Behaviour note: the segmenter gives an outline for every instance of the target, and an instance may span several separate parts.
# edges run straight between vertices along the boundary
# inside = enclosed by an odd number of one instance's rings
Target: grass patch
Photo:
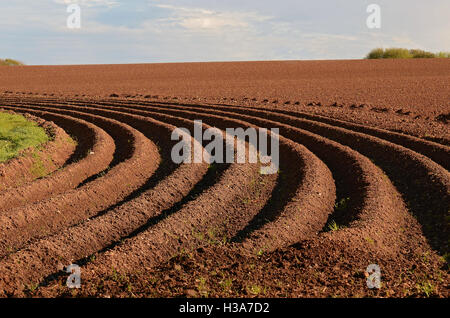
[[[331,231],[337,231],[339,230],[339,226],[334,220],[332,221],[328,224],[328,229]]]
[[[41,178],[47,175],[48,173],[40,156],[38,152],[39,151],[34,151],[32,155],[33,159],[33,164],[31,168],[31,172],[34,178]]]
[[[419,294],[428,298],[432,296],[434,294],[435,288],[432,283],[427,280],[425,281],[419,282],[416,286],[417,290]]]
[[[36,147],[48,141],[49,138],[45,130],[36,123],[28,120],[24,117],[20,115],[5,113],[0,113],[0,162],[6,161],[17,156],[22,150],[32,147]]]
[[[366,57],[366,59],[397,59],[420,58],[450,58],[450,52],[441,52],[435,53],[417,49],[393,48],[389,48],[385,49],[381,48],[376,48],[369,53]]]
[[[25,65],[21,62],[16,60],[10,59],[6,58],[8,59],[0,59],[0,66],[18,66]]]

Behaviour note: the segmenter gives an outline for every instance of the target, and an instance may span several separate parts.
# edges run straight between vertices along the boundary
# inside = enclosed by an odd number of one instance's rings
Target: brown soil
[[[356,61],[276,62],[40,67],[0,70],[8,79],[7,84],[0,75],[1,106],[52,121],[78,139],[86,134],[86,143],[77,147],[78,157],[62,170],[19,189],[23,195],[22,202],[0,210],[0,290],[3,296],[239,297],[431,297],[449,297],[449,276],[448,265],[450,226],[448,222],[450,202],[450,131],[448,127],[450,67],[447,59],[414,61]],[[250,164],[173,164],[169,156],[174,142],[169,137],[176,126],[192,130],[195,119],[203,120],[204,128],[262,127],[280,129],[280,173],[269,176],[259,176],[259,166]],[[71,263],[82,265],[82,289],[74,291],[64,286],[67,275],[61,269]],[[382,289],[367,289],[365,270],[369,264],[379,264],[382,272]],[[81,149],[95,149],[91,155],[80,154]],[[42,185],[49,189],[38,194]]]

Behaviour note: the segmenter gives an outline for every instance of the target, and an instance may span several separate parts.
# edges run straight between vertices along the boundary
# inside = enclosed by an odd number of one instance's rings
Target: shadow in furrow
[[[238,232],[230,241],[234,243],[241,243],[252,233],[257,230],[262,228],[267,224],[276,220],[280,213],[286,206],[296,195],[296,191],[301,185],[304,178],[304,162],[287,150],[280,148],[280,158],[284,158],[280,163],[280,168],[276,183],[270,197],[263,208],[249,221],[247,225]]]

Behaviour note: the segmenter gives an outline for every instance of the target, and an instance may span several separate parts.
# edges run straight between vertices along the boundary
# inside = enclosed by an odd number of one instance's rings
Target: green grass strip
[[[19,152],[27,148],[33,147],[37,147],[49,140],[49,138],[45,130],[36,123],[28,120],[24,116],[0,112],[0,162],[6,161],[17,156]]]

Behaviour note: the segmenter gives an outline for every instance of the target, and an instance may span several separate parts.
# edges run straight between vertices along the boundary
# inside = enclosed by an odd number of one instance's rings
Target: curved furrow
[[[218,183],[195,200],[185,206],[181,210],[118,246],[112,250],[98,256],[92,264],[88,264],[84,271],[90,273],[95,272],[96,275],[110,274],[112,269],[117,269],[122,273],[137,267],[150,267],[168,259],[177,253],[197,247],[216,242],[222,239],[218,233],[225,232],[223,236],[231,236],[240,228],[248,222],[253,210],[261,208],[264,201],[259,198],[254,198],[258,205],[251,207],[242,207],[239,201],[246,198],[248,194],[253,194],[249,190],[252,180],[247,173],[242,173],[243,168],[253,170],[254,179],[258,176],[259,166],[250,164],[233,164],[230,169],[226,171]],[[308,226],[317,228],[316,224],[307,224],[312,213],[308,211],[303,216],[297,226],[303,228],[305,237],[308,232],[310,236],[315,234]],[[280,138],[283,143],[289,144],[295,149],[301,149],[298,145]],[[326,188],[321,190],[325,199],[327,195]],[[298,197],[293,199],[308,199],[303,192],[303,197]],[[322,224],[326,217],[315,215],[318,219],[322,218]],[[309,168],[309,162],[305,162],[305,170]],[[334,203],[332,197],[328,202],[330,206]],[[298,206],[305,207],[304,202],[300,204],[296,201]],[[221,121],[228,121],[224,117]],[[246,123],[238,123],[242,126]],[[301,181],[307,180],[308,176]],[[305,171],[305,176],[309,174]]]
[[[50,174],[64,166],[74,154],[76,147],[71,140],[69,135],[61,128],[54,123],[34,116],[29,115],[27,119],[33,121],[46,130],[47,135],[49,135],[49,141],[37,147],[23,150],[20,155],[5,162],[0,162],[0,194],[7,191],[23,186],[23,185],[38,179],[46,175]],[[0,200],[0,209],[6,208]],[[0,112],[7,110],[4,106]]]
[[[427,157],[434,161],[448,170],[450,169],[450,146],[412,136],[407,134],[392,131],[344,121],[323,116],[307,114],[307,113],[283,111],[278,111],[280,113],[292,116],[325,123],[333,126],[337,126],[383,139],[410,149]],[[276,113],[274,110],[272,113]]]
[[[277,115],[286,115],[293,117],[301,118],[324,123],[334,126],[340,127],[374,136],[411,149],[428,157],[448,170],[450,166],[450,146],[413,136],[407,134],[350,122],[321,115],[310,114],[305,112],[259,107],[242,106],[218,104],[211,104],[203,105],[172,102],[140,101],[127,100],[121,101],[107,99],[93,102],[91,101],[84,101],[81,103],[94,103],[98,105],[111,106],[122,106],[131,105],[138,109],[145,109],[146,106],[156,106],[172,108],[174,107],[189,108],[195,108],[203,110],[214,109],[237,112],[244,114],[268,118],[274,120],[278,119]],[[79,105],[80,101],[69,99],[61,103]]]
[[[286,115],[277,115],[277,119],[294,127],[298,127],[339,142],[352,148],[374,161],[389,177],[401,194],[409,209],[422,225],[422,230],[431,246],[443,254],[449,251],[448,238],[450,230],[447,220],[450,203],[450,176],[448,171],[440,165],[423,155],[404,147],[379,138],[339,127],[335,127],[327,124],[294,117]],[[238,118],[254,123],[256,113],[252,116],[238,114],[233,111],[218,111],[202,109],[203,112],[222,115],[235,113]],[[444,159],[447,155],[444,148],[438,155]],[[165,111],[171,111],[165,107]]]
[[[338,188],[339,198],[350,198],[350,202],[346,212],[336,213],[332,216],[343,225],[347,225],[356,218],[363,218],[367,215],[375,214],[379,217],[385,217],[386,210],[398,209],[399,211],[406,212],[401,209],[402,203],[396,199],[397,191],[382,191],[388,188],[393,189],[389,182],[384,182],[385,178],[382,172],[378,169],[366,158],[351,150],[336,143],[330,142],[320,137],[287,125],[280,125],[279,123],[261,119],[259,120],[253,119],[253,122],[265,127],[278,126],[281,130],[281,134],[287,136],[291,139],[304,144],[315,153],[332,169],[335,179],[341,183]],[[300,223],[295,219],[300,213],[287,213],[293,217],[281,217],[276,222],[271,218],[264,212],[273,210],[271,206],[264,208],[260,214],[260,218],[257,218],[240,232],[234,240],[239,241],[245,241],[247,247],[251,246],[250,250],[270,250],[296,242],[295,239],[300,240],[301,235],[296,234],[301,232],[292,225]],[[399,215],[388,215],[393,224],[399,223],[398,219],[405,217],[406,213],[399,213]],[[189,116],[193,119],[202,119],[198,114],[183,111],[183,116]],[[398,234],[394,231],[384,238],[384,242],[390,241]],[[156,108],[156,110],[175,114],[181,112],[174,110],[163,110]],[[280,231],[279,228],[290,229],[285,231]],[[355,192],[354,189],[363,189],[359,192]],[[343,167],[342,163],[346,161],[347,165]],[[380,200],[386,204],[379,205]],[[250,238],[244,239],[250,233]],[[349,174],[349,169],[354,174]]]
[[[79,188],[37,203],[21,208],[14,209],[6,212],[0,216],[0,240],[1,252],[3,256],[20,247],[30,240],[44,237],[50,234],[55,233],[68,226],[73,225],[96,215],[114,204],[123,200],[131,193],[141,187],[157,168],[159,163],[159,156],[156,146],[139,132],[129,126],[113,120],[93,115],[70,111],[62,111],[60,112],[87,119],[102,127],[112,135],[123,138],[129,145],[129,152],[123,154],[127,159],[113,168],[105,175]]]
[[[323,171],[319,171],[315,166],[311,165],[311,161],[305,161],[304,165],[306,169],[305,174],[310,177],[306,179],[310,184],[311,180],[316,180],[316,184],[313,185],[313,193],[301,193],[302,197],[297,195],[296,201],[294,199],[295,205],[302,207],[306,212],[309,207],[305,204],[311,204],[311,202],[315,202],[318,197],[323,204],[328,198],[328,204],[327,202],[328,207],[325,213],[319,211],[325,207],[323,205],[317,204],[316,206],[312,205],[313,210],[315,208],[318,210],[303,214],[303,217],[305,221],[298,224],[298,227],[304,230],[298,232],[303,232],[304,237],[307,237],[309,232],[311,236],[312,235],[318,232],[323,225],[326,220],[328,214],[331,210],[334,202],[334,185],[331,176],[327,170]],[[291,157],[297,156],[297,158],[291,158],[294,160],[288,160],[291,164],[290,168],[295,171],[289,175],[293,176],[288,181],[297,183],[303,179],[295,177],[302,173],[302,164],[299,160],[305,160],[301,156],[305,156],[304,152],[304,148],[297,145],[292,142],[286,142],[282,137],[281,142],[282,146],[282,150],[286,149],[285,151],[291,153]],[[222,218],[214,217],[215,209],[211,209],[211,214],[209,218],[207,218],[202,214],[201,218],[202,222],[214,227],[218,226],[224,222]],[[241,186],[240,191],[238,191],[239,195],[248,192],[248,187],[244,187],[242,190],[242,185],[246,185],[252,179],[247,177],[243,179],[247,181],[244,183],[241,179],[237,184]],[[235,217],[233,222],[237,222],[241,225],[236,228],[237,229],[245,225],[246,221],[243,217],[242,213],[236,213],[237,217]],[[328,185],[324,187],[320,188],[320,178],[323,178],[328,175],[328,180],[324,181]],[[238,122],[234,120],[228,123],[232,122],[239,127],[246,126],[246,123]],[[177,213],[172,218],[180,218],[180,215],[183,215],[189,213],[190,209],[187,209],[183,214]],[[216,118],[217,124],[226,125],[223,118]],[[138,238],[147,233],[149,233],[149,231],[145,231],[145,233],[138,236],[131,241],[135,242],[139,242]],[[223,180],[228,180],[232,176],[236,177],[236,173],[230,173],[230,175]],[[172,249],[180,245],[179,239],[178,241],[172,241],[178,243],[172,245]],[[146,250],[149,255],[153,254],[158,250]],[[159,225],[159,223],[154,226],[162,229],[168,225]],[[192,226],[196,224],[191,220],[189,228],[193,229]],[[169,224],[173,221],[171,217],[170,221],[169,219],[163,224]],[[195,233],[190,233],[186,238],[192,238]],[[152,233],[156,233],[154,231],[154,227],[153,227],[148,230]],[[322,168],[324,168],[323,164],[322,164],[316,158],[315,161],[320,163]],[[300,153],[296,155],[291,148]],[[250,165],[254,170],[258,171],[255,166]],[[180,220],[186,220],[186,217],[182,216]],[[316,225],[314,224],[314,220],[319,220]],[[315,191],[314,188],[315,187],[321,191]],[[190,240],[185,239],[184,242],[189,242]],[[167,253],[163,255],[165,257],[169,256]],[[332,189],[328,191],[327,186]],[[258,209],[254,209],[251,211],[258,211]],[[311,159],[312,156],[307,152]],[[294,164],[298,161],[298,165]],[[229,186],[225,188],[229,190]],[[180,230],[184,229],[180,226]],[[141,250],[139,247],[136,249]],[[306,159],[310,159],[307,156]],[[285,183],[284,185],[290,185]],[[298,187],[294,187],[294,190]],[[217,192],[217,189],[213,190]],[[212,206],[216,206],[213,203]],[[163,116],[166,118],[168,116]],[[230,212],[228,208],[228,213]],[[84,109],[85,111],[88,109]],[[296,194],[294,191],[294,195]],[[291,212],[297,213],[293,211]],[[188,221],[184,221],[185,223]]]
[[[305,120],[289,118],[284,117],[284,121],[324,136],[346,145],[368,157],[386,173],[402,196],[409,209],[421,224],[423,233],[427,238],[430,245],[436,250],[444,254],[449,251],[448,239],[450,231],[449,224],[445,221],[448,217],[450,202],[450,175],[448,171],[428,158],[411,150],[378,138],[347,130]]]
[[[153,102],[137,102],[127,101],[127,104],[135,105],[140,109],[144,109],[147,106],[157,105],[163,107],[171,108],[176,107],[183,108],[198,109],[204,111],[210,109],[215,109],[229,112],[233,112],[260,117],[282,122],[287,117],[294,117],[327,124],[380,138],[405,147],[424,155],[434,161],[448,170],[450,169],[450,147],[446,145],[441,144],[405,134],[359,124],[349,122],[319,115],[314,115],[302,112],[276,109],[272,109],[252,107],[238,107],[231,105],[223,106],[219,105],[173,104]],[[96,102],[96,104],[113,105],[125,106],[126,104],[122,103],[106,102]]]
[[[111,118],[119,122],[125,122],[151,139],[157,139],[147,124],[166,125],[159,137],[168,139],[174,127],[185,127],[193,131],[192,120],[203,120],[205,128],[211,126],[221,129],[270,127],[280,129],[280,172],[277,176],[259,177],[259,165],[249,164],[234,164],[214,170],[216,166],[209,167],[205,164],[184,164],[175,167],[172,163],[163,163],[171,168],[150,179],[122,201],[98,212],[92,219],[63,224],[48,235],[44,232],[24,248],[5,257],[0,262],[0,270],[6,275],[0,279],[0,290],[7,294],[23,290],[27,283],[41,282],[44,276],[51,279],[58,269],[76,260],[86,264],[83,270],[87,279],[109,274],[116,268],[122,273],[156,265],[185,250],[212,244],[223,243],[222,238],[232,239],[232,246],[243,253],[253,255],[283,247],[299,242],[304,242],[303,248],[329,248],[334,245],[356,253],[364,251],[367,255],[382,255],[392,258],[408,249],[409,235],[414,234],[423,246],[428,246],[425,237],[433,248],[442,253],[448,252],[448,208],[450,204],[450,175],[448,169],[449,148],[445,146],[410,136],[306,113],[261,109],[253,107],[215,106],[156,103],[117,103],[113,101],[47,101],[17,100],[17,108],[26,107],[40,110],[91,117]],[[341,227],[338,231],[320,233],[328,219],[337,221]],[[176,142],[164,142],[161,151],[170,162],[170,146]],[[104,176],[94,181],[89,180],[80,189],[100,181]],[[344,200],[343,208],[338,204],[333,212],[333,205]],[[92,253],[98,258],[89,264]],[[26,221],[30,224],[35,225],[34,220]],[[261,188],[255,187],[261,181]],[[0,227],[4,223],[0,217]]]
[[[170,158],[171,149],[175,142],[170,140],[171,132],[175,127],[146,118],[116,113],[110,113],[111,117],[117,116],[126,121],[135,120],[134,124],[141,122],[137,126],[146,127],[147,133],[158,133],[152,137],[161,141],[163,163],[160,168],[164,167],[166,171],[157,171],[147,184],[150,189],[139,196],[97,217],[82,223],[59,234],[36,242],[4,259],[5,264],[11,259],[23,259],[12,263],[23,265],[15,266],[14,271],[21,272],[12,280],[19,284],[31,276],[35,279],[43,277],[36,275],[35,269],[38,268],[42,276],[55,272],[62,260],[78,259],[115,243],[146,224],[149,218],[162,216],[177,202],[183,202],[182,198],[198,183],[200,189],[208,184],[200,179],[208,179],[205,175],[208,168],[208,164],[183,165],[179,168],[174,168]],[[190,122],[182,118],[171,118],[179,124],[183,123],[184,127],[189,127]],[[7,289],[12,284],[11,280],[3,280],[2,285]],[[72,244],[74,237],[77,237],[76,244]],[[42,256],[42,250],[46,250],[45,257]],[[214,171],[206,173],[210,176]],[[167,121],[172,120],[168,116]],[[7,266],[9,272],[11,267]],[[196,195],[193,191],[192,196]]]
[[[150,267],[166,261],[175,255],[184,251],[212,244],[224,244],[230,236],[234,233],[250,219],[252,215],[262,207],[270,194],[271,187],[267,188],[271,176],[264,178],[265,184],[265,189],[257,194],[253,192],[253,184],[259,180],[259,166],[251,164],[231,164],[230,168],[226,170],[213,186],[190,202],[181,207],[177,212],[170,215],[152,226],[147,226],[143,231],[132,237],[110,250],[96,256],[96,260],[92,263],[85,266],[84,271],[89,272],[94,271],[96,275],[109,275],[114,268],[122,271],[128,271],[138,267]],[[249,202],[249,196],[254,200]],[[149,220],[151,225],[153,220]]]
[[[243,119],[263,127],[279,127],[281,135],[304,145],[318,156],[332,170],[335,180],[339,180],[338,193],[338,198],[350,198],[346,212],[334,213],[333,217],[344,221],[343,225],[347,225],[356,219],[363,220],[367,218],[390,220],[391,224],[403,223],[408,214],[404,208],[397,192],[381,170],[374,166],[370,160],[349,148],[322,137],[289,125],[264,119],[252,118],[236,115],[239,119]],[[271,218],[263,212],[270,209],[264,208],[260,214],[265,222],[259,218],[245,228],[235,237],[234,241],[243,242],[246,250],[252,252],[264,250],[271,250],[291,244],[306,238],[299,233],[303,233],[305,224],[300,221],[302,214],[294,202],[290,202],[278,218]],[[206,120],[215,116],[180,110],[160,109],[156,106],[153,110],[174,114],[183,114],[186,118]],[[397,240],[398,231],[390,229],[386,233],[377,236],[377,242],[386,247],[388,243]],[[311,191],[311,184],[305,181],[303,191]],[[137,113],[148,114],[152,113],[148,108],[147,111],[129,110]],[[399,213],[386,215],[386,211],[397,210]],[[223,116],[233,116],[229,113],[219,113]],[[287,162],[293,160],[280,155]],[[318,177],[314,177],[310,182],[317,182]],[[302,223],[300,228],[295,226]],[[127,108],[119,108],[123,111]],[[345,161],[347,165],[341,165]],[[280,189],[286,189],[285,185]],[[359,192],[353,189],[361,189]]]
[[[22,264],[22,260],[27,259],[23,266],[14,266],[15,274],[7,276],[20,277],[15,282],[9,281],[3,281],[2,287],[3,291],[23,289],[23,282],[29,279],[36,279],[35,270],[31,271],[31,263],[33,269],[39,268],[39,273],[46,274],[52,273],[49,269],[55,271],[64,260],[70,262],[75,257],[81,258],[87,256],[89,252],[93,253],[137,230],[141,227],[150,225],[165,218],[178,219],[178,225],[174,227],[175,232],[180,231],[179,227],[191,222],[193,216],[190,209],[180,203],[178,208],[184,211],[181,216],[170,216],[181,213],[168,208],[189,191],[199,179],[203,177],[208,167],[207,163],[183,165],[171,175],[159,183],[152,189],[144,193],[139,197],[108,213],[62,232],[57,235],[40,241],[12,255],[0,263],[0,268],[11,268],[5,264]],[[243,190],[248,191],[248,185],[251,179],[249,175],[250,170],[254,176],[258,171],[255,166],[232,165],[221,178],[227,185],[218,188],[215,184],[213,189],[209,189],[207,194],[197,193],[192,193],[192,200],[198,201],[195,196],[199,195],[208,201],[208,212],[217,213],[215,209],[221,207],[222,212],[238,208],[229,205],[233,198],[243,195]],[[197,208],[197,222],[206,223],[203,217],[205,210]],[[206,230],[199,224],[198,228],[193,228],[185,233],[191,235],[198,231]],[[211,168],[204,178],[215,180],[215,173]],[[47,255],[45,259],[34,257],[45,249]],[[228,197],[217,200],[217,189]],[[165,246],[159,253],[168,253],[169,249]],[[241,175],[237,181],[231,176]],[[215,197],[211,197],[209,193],[216,193]],[[211,202],[215,202],[214,206],[210,206]],[[208,185],[203,181],[203,186]],[[67,247],[61,250],[61,246]]]
[[[292,244],[300,240],[308,238],[317,234],[325,223],[328,215],[332,210],[335,197],[335,188],[330,171],[313,155],[309,151],[305,152],[304,148],[288,139],[280,137],[280,158],[284,159],[280,163],[280,177],[266,205],[236,233],[232,236],[245,236],[259,229],[265,233],[267,242],[271,241],[270,248]],[[180,114],[184,117],[194,120],[202,120],[206,123],[221,129],[240,127],[244,128],[257,127],[241,121],[222,116],[214,116],[191,112],[172,112],[172,114]],[[158,112],[142,111],[139,114],[155,117],[162,115]],[[265,231],[267,223],[276,224],[270,231]],[[305,174],[298,174],[304,169]],[[300,162],[298,158],[303,158]]]
[[[78,140],[77,147],[71,161],[73,162],[50,175],[20,187],[6,190],[0,193],[0,214],[4,211],[21,206],[36,202],[55,195],[63,193],[76,187],[87,178],[107,168],[112,160],[115,149],[115,145],[113,139],[103,130],[94,125],[83,120],[72,117],[28,109],[15,109],[16,112],[22,112],[35,115],[35,116],[56,122],[69,132],[72,136]]]
[[[282,137],[280,141],[280,156],[285,158],[280,164],[280,169],[285,172],[279,181],[270,201],[259,214],[255,216],[243,230],[241,234],[253,231],[264,226],[267,222],[275,222],[284,225],[292,223],[282,236],[277,233],[270,233],[269,238],[283,245],[288,245],[316,234],[324,225],[334,203],[335,195],[335,188],[330,171],[311,153],[302,146]],[[207,115],[191,112],[179,112],[173,114],[183,114],[183,117],[193,120],[203,120],[210,125],[223,129],[236,127],[249,128],[259,128],[245,122],[227,117]],[[164,115],[157,112],[139,111],[134,113],[162,120],[166,119]],[[78,106],[57,106],[63,108],[80,107]],[[306,172],[303,174],[302,168]]]

